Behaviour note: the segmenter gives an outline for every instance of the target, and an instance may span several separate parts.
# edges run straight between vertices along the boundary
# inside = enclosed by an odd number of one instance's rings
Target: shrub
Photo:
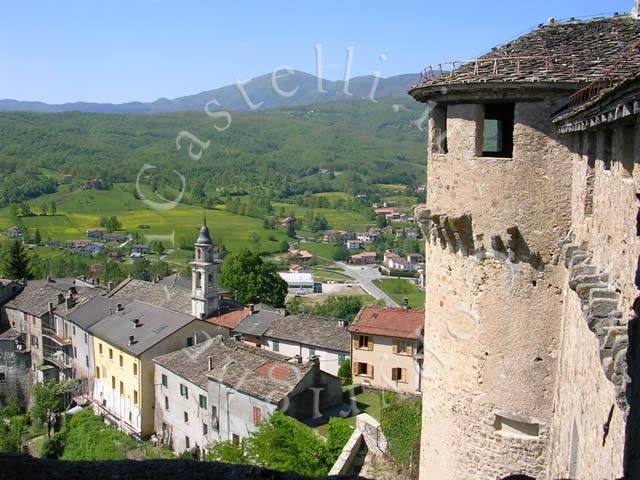
[[[354,430],[353,428],[345,419],[337,417],[333,417],[329,419],[328,438],[326,448],[327,461],[332,465],[334,464]]]
[[[406,467],[411,467],[412,463],[418,461],[418,458],[414,458],[416,443],[419,442],[421,423],[421,401],[418,399],[413,399],[403,398],[395,394],[385,397],[388,403],[383,407],[380,420],[382,430],[388,442],[388,452],[393,459],[399,464]]]
[[[231,441],[220,441],[210,446],[207,453],[203,458],[207,461],[216,461],[234,464],[245,464],[250,463],[246,455],[244,442],[236,444]]]
[[[65,447],[65,434],[62,432],[57,432],[51,437],[45,440],[42,446],[40,455],[42,458],[53,459],[58,459],[63,455]]]
[[[351,363],[350,359],[346,359],[339,365],[338,375],[343,381],[344,385],[350,385],[352,382],[352,374]]]

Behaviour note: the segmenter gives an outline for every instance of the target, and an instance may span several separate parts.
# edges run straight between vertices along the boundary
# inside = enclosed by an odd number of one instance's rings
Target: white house
[[[291,315],[274,317],[269,327],[262,336],[264,348],[288,356],[299,356],[306,362],[315,356],[319,358],[321,370],[336,376],[341,363],[350,357],[350,335],[347,331],[345,322],[329,318],[312,315]]]
[[[103,250],[103,246],[101,244],[97,243],[90,243],[84,247],[84,251],[93,254],[99,253]]]
[[[359,249],[360,247],[360,241],[358,240],[348,240],[345,242],[347,249]]]
[[[315,406],[321,411],[340,404],[342,399],[340,382],[338,378],[320,371],[317,361],[302,363],[288,357],[253,347],[241,342],[218,336],[194,346],[155,358],[156,369],[155,374],[156,403],[155,414],[155,432],[160,441],[177,452],[197,447],[201,453],[214,441],[229,440],[238,442],[256,429],[258,423],[278,410],[299,419],[312,418]]]
[[[280,277],[287,282],[288,288],[288,293],[295,294],[303,294],[314,293],[314,283],[313,274],[306,272],[293,273],[287,272],[279,272]]]

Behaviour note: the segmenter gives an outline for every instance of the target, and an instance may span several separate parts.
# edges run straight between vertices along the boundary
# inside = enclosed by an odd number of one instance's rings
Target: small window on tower
[[[482,156],[487,157],[503,157],[507,158],[512,157],[513,151],[513,141],[514,117],[515,107],[513,103],[508,103],[504,104],[485,104],[482,144]]]

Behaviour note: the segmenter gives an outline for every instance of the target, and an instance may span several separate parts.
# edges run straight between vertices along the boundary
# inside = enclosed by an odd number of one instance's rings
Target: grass
[[[167,247],[171,247],[171,238],[177,240],[181,237],[195,241],[199,228],[202,224],[203,208],[180,204],[171,210],[159,211],[150,209],[141,201],[134,198],[131,192],[131,184],[116,184],[112,190],[80,190],[69,192],[63,186],[63,191],[43,196],[32,202],[33,210],[38,212],[42,204],[55,201],[57,206],[57,215],[27,217],[22,219],[25,226],[32,230],[39,229],[43,240],[51,239],[63,241],[69,239],[86,238],[86,229],[97,226],[100,216],[117,216],[123,226],[123,231],[138,232],[148,240],[152,240],[154,236],[166,236],[162,240]],[[288,238],[283,230],[264,230],[261,219],[232,214],[220,208],[206,211],[207,220],[214,242],[225,245],[227,249],[233,252],[246,248],[259,248],[262,252],[271,253],[278,251],[280,242]],[[0,229],[4,230],[12,225],[7,209],[0,209]],[[255,232],[260,238],[259,245],[254,244],[249,238]],[[150,229],[140,229],[140,225],[148,225]]]
[[[327,244],[316,242],[303,242],[294,248],[301,250],[306,250],[310,252],[314,255],[322,258],[327,259],[333,262],[333,257],[335,253],[339,248],[332,244]]]
[[[314,214],[321,214],[325,216],[329,225],[329,229],[352,231],[361,231],[366,229],[374,224],[367,216],[357,212],[342,210],[338,210],[326,208],[312,208]],[[295,216],[303,218],[309,209],[306,207],[293,204],[277,202],[273,202],[272,204],[276,212],[281,208],[284,208],[287,214],[295,212]]]
[[[385,392],[381,391],[365,391],[355,395],[355,398],[357,409],[356,415],[360,413],[366,413],[378,420],[381,418],[382,408],[385,403]],[[315,431],[324,438],[328,438],[328,420],[327,423],[314,427]],[[344,419],[354,428],[356,424],[356,416],[352,414]]]
[[[373,280],[373,283],[384,292],[394,299],[398,304],[402,305],[405,297],[408,298],[410,308],[421,309],[425,309],[425,293],[414,284],[411,280],[393,278],[391,279],[383,279]]]
[[[342,282],[350,280],[350,277],[341,273],[332,270],[313,268],[313,267],[308,270],[313,274],[315,281],[325,282],[332,281]]]

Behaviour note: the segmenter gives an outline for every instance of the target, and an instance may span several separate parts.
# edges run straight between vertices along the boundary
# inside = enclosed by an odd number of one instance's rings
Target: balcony
[[[61,346],[66,347],[71,346],[72,343],[70,338],[63,338],[58,334],[56,330],[48,326],[44,325],[43,324],[42,331],[43,336],[48,338],[52,341]]]

